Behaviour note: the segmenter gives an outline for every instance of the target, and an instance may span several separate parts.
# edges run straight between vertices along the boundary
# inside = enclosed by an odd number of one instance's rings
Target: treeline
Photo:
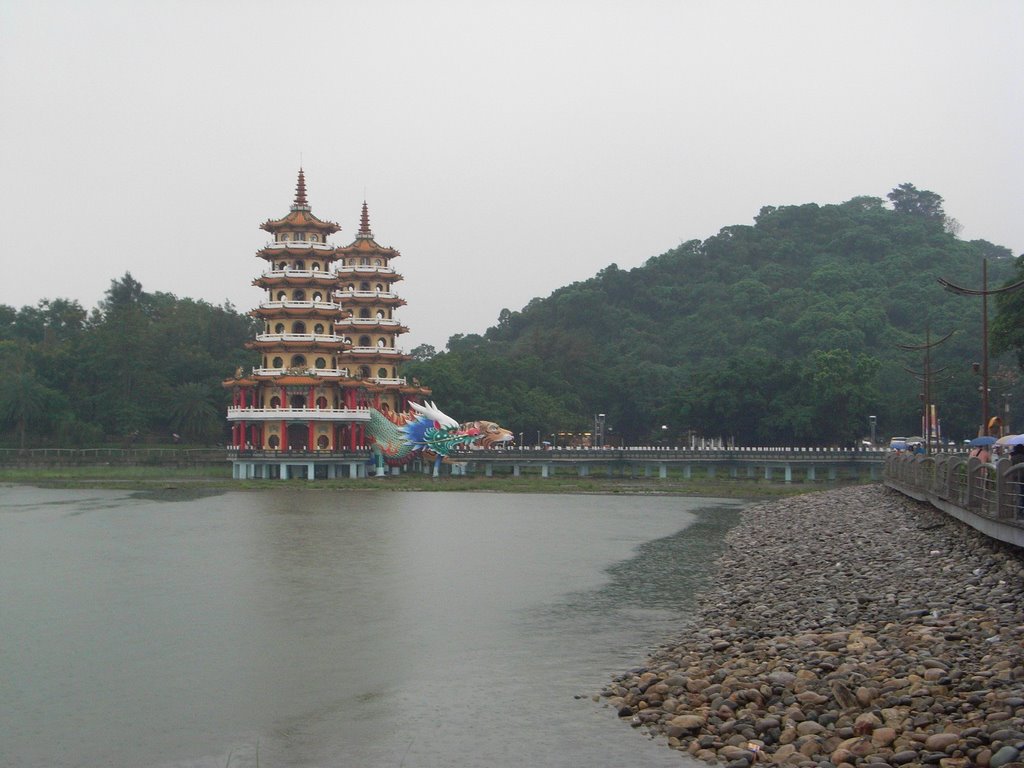
[[[919,432],[925,344],[953,335],[929,351],[929,379],[946,437],[957,439],[976,435],[981,418],[980,378],[971,365],[981,360],[981,299],[944,292],[937,278],[980,290],[983,259],[987,260],[989,289],[1024,279],[1024,260],[984,240],[965,242],[955,237],[959,226],[945,215],[940,195],[903,183],[884,199],[860,196],[841,204],[764,207],[749,226],[729,226],[707,240],[686,242],[630,271],[612,264],[590,279],[563,287],[515,312],[504,308],[484,335],[454,335],[443,352],[421,346],[403,372],[432,387],[437,404],[458,420],[498,420],[529,445],[558,433],[590,431],[596,414],[603,414],[609,439],[627,444],[684,443],[693,436],[732,438],[745,445],[848,445],[869,434],[869,416],[876,416],[878,437]],[[62,446],[173,440],[212,444],[225,440],[228,394],[219,384],[239,367],[248,370],[258,359],[242,345],[256,334],[256,322],[232,308],[145,290],[129,273],[114,281],[97,307],[88,312],[76,302],[56,298],[18,309],[0,305],[0,437],[7,445]],[[1024,290],[994,296],[990,398],[992,414],[1024,410],[1017,357],[1024,360]],[[1010,423],[1024,432],[1024,421],[1011,415]]]
[[[936,280],[942,276],[960,285],[981,288],[983,258],[988,260],[989,287],[1017,278],[1012,253],[985,241],[964,242],[955,237],[960,225],[945,215],[940,195],[903,183],[888,198],[858,197],[841,204],[764,207],[751,226],[730,226],[705,241],[689,241],[629,271],[611,265],[591,279],[569,285],[516,311],[502,310],[497,323],[482,335],[453,336],[444,352],[422,347],[406,370],[432,386],[438,403],[460,418],[488,418],[503,422],[530,444],[555,432],[591,430],[595,414],[604,413],[607,426],[625,443],[684,442],[694,435],[726,437],[745,445],[851,444],[869,434],[869,415],[877,418],[877,436],[920,432],[925,352],[901,348],[927,345],[954,331],[953,337],[930,351],[929,377],[946,437],[974,436],[981,420],[980,379],[971,366],[981,358],[981,299],[946,293]],[[992,360],[991,413],[1001,413],[1021,395],[1017,365],[1005,358]],[[1020,328],[1007,314],[998,327]]]
[[[227,303],[217,306],[160,292],[148,293],[129,273],[113,281],[103,300],[89,312],[77,302],[63,299],[43,300],[36,306],[13,307],[0,305],[0,368],[4,373],[0,391],[0,421],[5,445],[21,447],[99,445],[113,441],[124,444],[148,441],[175,441],[215,444],[223,441],[226,428],[225,415],[229,397],[219,384],[239,366],[253,366],[255,357],[242,346],[255,333],[254,322]]]

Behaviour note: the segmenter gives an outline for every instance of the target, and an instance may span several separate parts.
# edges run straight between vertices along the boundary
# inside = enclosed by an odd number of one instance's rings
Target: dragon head
[[[513,434],[508,430],[491,421],[474,421],[459,425],[459,431],[475,438],[472,443],[484,448],[491,447],[497,444],[514,440]]]

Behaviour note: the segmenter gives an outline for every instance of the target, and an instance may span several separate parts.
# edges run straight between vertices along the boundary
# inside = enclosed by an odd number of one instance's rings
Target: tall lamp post
[[[872,447],[875,447],[876,441],[876,432],[877,416],[871,414],[868,418],[870,427],[871,443]]]
[[[595,425],[594,429],[595,441],[598,447],[603,447],[604,443],[605,413],[600,413],[595,415]]]
[[[987,308],[989,296],[1013,291],[1024,287],[1024,280],[1001,288],[989,290],[987,274],[987,257],[982,262],[982,289],[969,289],[955,284],[943,278],[938,279],[939,284],[946,290],[959,295],[974,296],[982,296],[982,360],[981,364],[982,386],[982,434],[987,435],[989,428],[989,394],[988,315]]]
[[[936,371],[932,371],[930,354],[931,349],[947,341],[956,331],[952,331],[942,338],[934,342],[931,341],[930,326],[926,330],[926,342],[922,345],[897,345],[900,349],[911,350],[924,350],[924,369],[920,375],[910,369],[906,369],[922,382],[923,388],[922,396],[923,406],[922,434],[925,441],[925,451],[930,454],[932,447],[932,432],[934,407],[932,385]]]

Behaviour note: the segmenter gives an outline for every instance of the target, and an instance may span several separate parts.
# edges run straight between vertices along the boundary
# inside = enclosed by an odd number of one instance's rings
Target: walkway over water
[[[1024,464],[1014,464],[1006,457],[989,464],[963,454],[938,454],[927,456],[893,453],[886,458],[884,484],[908,496],[931,504],[994,539],[1024,548]]]

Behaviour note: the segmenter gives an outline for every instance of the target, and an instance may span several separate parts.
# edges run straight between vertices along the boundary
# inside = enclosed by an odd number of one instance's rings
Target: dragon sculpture
[[[514,439],[511,432],[490,421],[475,421],[461,424],[439,410],[433,402],[423,404],[409,403],[415,414],[402,414],[393,419],[374,409],[370,411],[371,418],[366,432],[373,442],[378,476],[383,474],[384,464],[395,466],[405,464],[418,456],[435,455],[433,474],[436,478],[440,472],[440,463],[461,446],[474,447],[488,447]]]

